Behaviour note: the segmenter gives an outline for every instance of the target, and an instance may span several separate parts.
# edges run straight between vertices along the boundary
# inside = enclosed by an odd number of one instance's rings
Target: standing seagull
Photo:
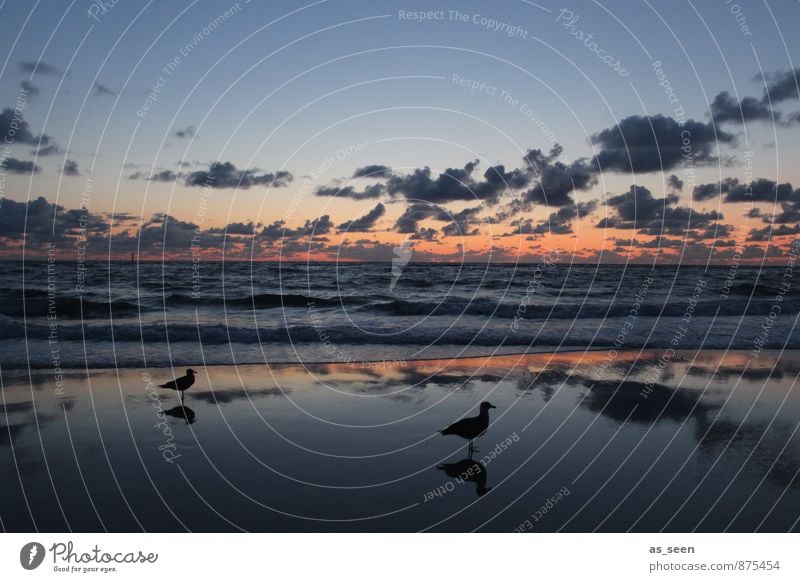
[[[184,391],[190,388],[195,383],[195,375],[197,372],[191,369],[186,369],[186,375],[161,385],[159,387],[178,391],[180,394],[181,405],[183,403]]]
[[[497,408],[486,401],[480,404],[480,412],[478,416],[461,419],[441,431],[441,435],[456,435],[469,440],[469,451],[470,459],[474,448],[473,440],[485,433],[489,425],[489,409]]]

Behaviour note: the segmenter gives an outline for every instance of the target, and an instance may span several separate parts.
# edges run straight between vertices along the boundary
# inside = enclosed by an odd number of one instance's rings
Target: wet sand
[[[3,372],[0,406],[0,463],[4,474],[0,513],[4,531],[574,531],[797,531],[800,514],[800,455],[798,378],[800,352],[763,352],[758,359],[745,352],[694,351],[665,358],[662,350],[640,352],[590,352],[348,365],[205,367],[181,406],[176,393],[154,387],[174,377],[170,369],[67,371],[60,382],[48,370]],[[484,399],[495,405],[489,428],[469,461],[466,440],[436,432],[461,417],[474,415]]]

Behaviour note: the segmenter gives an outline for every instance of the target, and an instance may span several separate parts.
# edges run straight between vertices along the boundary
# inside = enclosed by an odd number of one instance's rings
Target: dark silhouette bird
[[[475,461],[470,458],[466,458],[454,463],[445,463],[438,466],[437,469],[444,471],[446,475],[460,483],[470,481],[476,483],[476,493],[480,497],[486,494],[493,487],[487,487],[487,471],[484,463]]]
[[[192,409],[187,406],[179,405],[167,410],[164,410],[164,414],[176,418],[180,418],[185,420],[187,424],[191,424],[195,422],[195,413]]]
[[[443,435],[457,435],[469,441],[469,449],[470,459],[474,448],[473,440],[485,433],[489,425],[489,409],[497,408],[486,401],[480,404],[480,412],[478,416],[465,418],[458,421],[439,432]]]
[[[195,375],[197,372],[191,369],[186,369],[186,375],[161,385],[158,387],[179,391],[181,403],[183,403],[184,391],[190,388],[195,383]]]

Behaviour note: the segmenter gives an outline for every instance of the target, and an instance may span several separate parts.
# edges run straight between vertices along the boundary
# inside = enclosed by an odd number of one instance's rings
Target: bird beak
[[[497,408],[497,407],[493,405],[489,405],[489,407],[495,409],[493,408]]]

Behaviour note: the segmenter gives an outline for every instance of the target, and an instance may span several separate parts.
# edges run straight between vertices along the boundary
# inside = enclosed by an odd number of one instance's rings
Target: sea
[[[761,350],[800,348],[800,337],[793,333],[800,310],[800,301],[790,268],[737,265],[713,266],[586,265],[545,260],[528,264],[430,264],[275,262],[197,262],[53,261],[0,262],[0,365],[3,369],[42,368],[124,368],[248,364],[372,362],[374,368],[399,366],[410,360],[543,352],[662,349],[666,355],[674,350],[727,349],[746,350],[757,357]]]

